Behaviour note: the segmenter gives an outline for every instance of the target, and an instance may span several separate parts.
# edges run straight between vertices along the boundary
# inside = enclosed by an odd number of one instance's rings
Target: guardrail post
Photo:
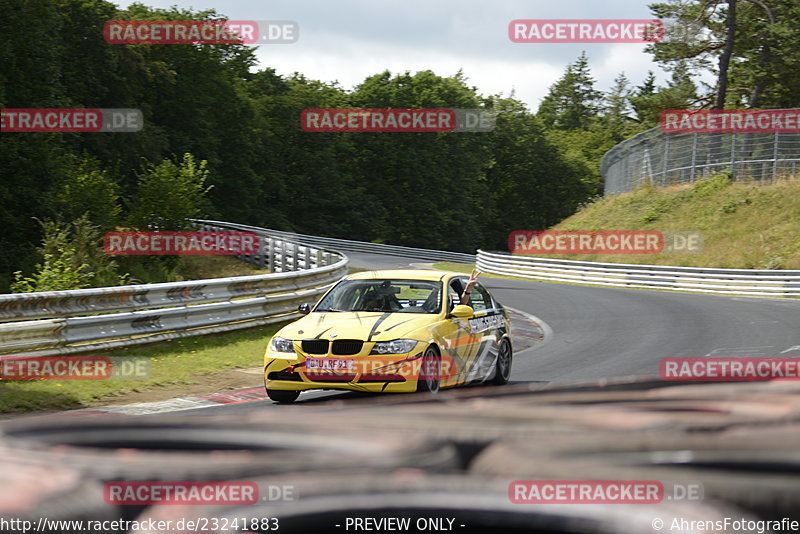
[[[286,264],[286,242],[281,239],[279,255],[276,259],[276,272],[284,272]]]
[[[267,264],[267,268],[275,273],[275,266],[274,241],[272,237],[266,237],[265,235],[266,244]]]
[[[258,235],[258,241],[259,245],[257,255],[258,263],[259,267],[263,269],[266,265],[267,261],[266,262],[265,246],[266,236]]]

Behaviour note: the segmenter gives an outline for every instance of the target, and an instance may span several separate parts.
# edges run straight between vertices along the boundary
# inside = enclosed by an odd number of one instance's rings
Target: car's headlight
[[[289,353],[294,352],[294,347],[292,341],[278,336],[272,338],[270,345],[273,350],[277,352]]]
[[[410,352],[416,345],[419,341],[408,339],[399,339],[401,340],[396,340],[384,342],[376,342],[370,354],[400,354]]]

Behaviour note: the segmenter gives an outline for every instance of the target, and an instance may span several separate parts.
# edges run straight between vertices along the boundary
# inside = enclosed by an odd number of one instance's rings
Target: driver
[[[384,298],[381,294],[374,290],[368,292],[364,297],[362,308],[366,311],[381,311],[384,306]]]
[[[469,306],[471,301],[471,296],[470,294],[472,289],[476,284],[481,273],[475,269],[473,269],[466,284],[462,290],[461,283],[458,279],[453,280],[453,288],[459,295],[459,304]],[[453,303],[451,301],[451,308],[453,307]]]
[[[395,296],[395,293],[399,292],[399,288],[393,287],[389,280],[384,280],[380,286],[366,293],[363,300],[363,309],[366,311],[396,311],[403,308],[399,301]]]

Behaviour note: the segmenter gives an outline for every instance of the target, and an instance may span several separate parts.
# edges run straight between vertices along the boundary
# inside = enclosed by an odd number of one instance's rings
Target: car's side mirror
[[[451,316],[461,318],[466,318],[474,316],[474,310],[471,306],[463,305],[456,305],[450,313]]]
[[[304,315],[310,314],[311,308],[310,304],[306,303],[301,303],[298,307],[298,312]]]

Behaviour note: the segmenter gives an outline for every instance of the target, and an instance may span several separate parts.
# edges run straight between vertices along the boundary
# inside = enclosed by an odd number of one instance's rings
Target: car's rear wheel
[[[417,391],[422,392],[437,393],[440,388],[441,362],[439,351],[435,346],[431,345],[424,353],[421,365],[420,373],[417,384]]]
[[[295,401],[299,396],[300,392],[298,391],[280,390],[266,389],[267,396],[272,400],[281,403],[291,403]]]
[[[495,385],[502,385],[507,384],[510,377],[512,358],[512,348],[510,342],[506,339],[502,339],[498,351],[498,355],[495,370],[495,376],[490,382]]]

